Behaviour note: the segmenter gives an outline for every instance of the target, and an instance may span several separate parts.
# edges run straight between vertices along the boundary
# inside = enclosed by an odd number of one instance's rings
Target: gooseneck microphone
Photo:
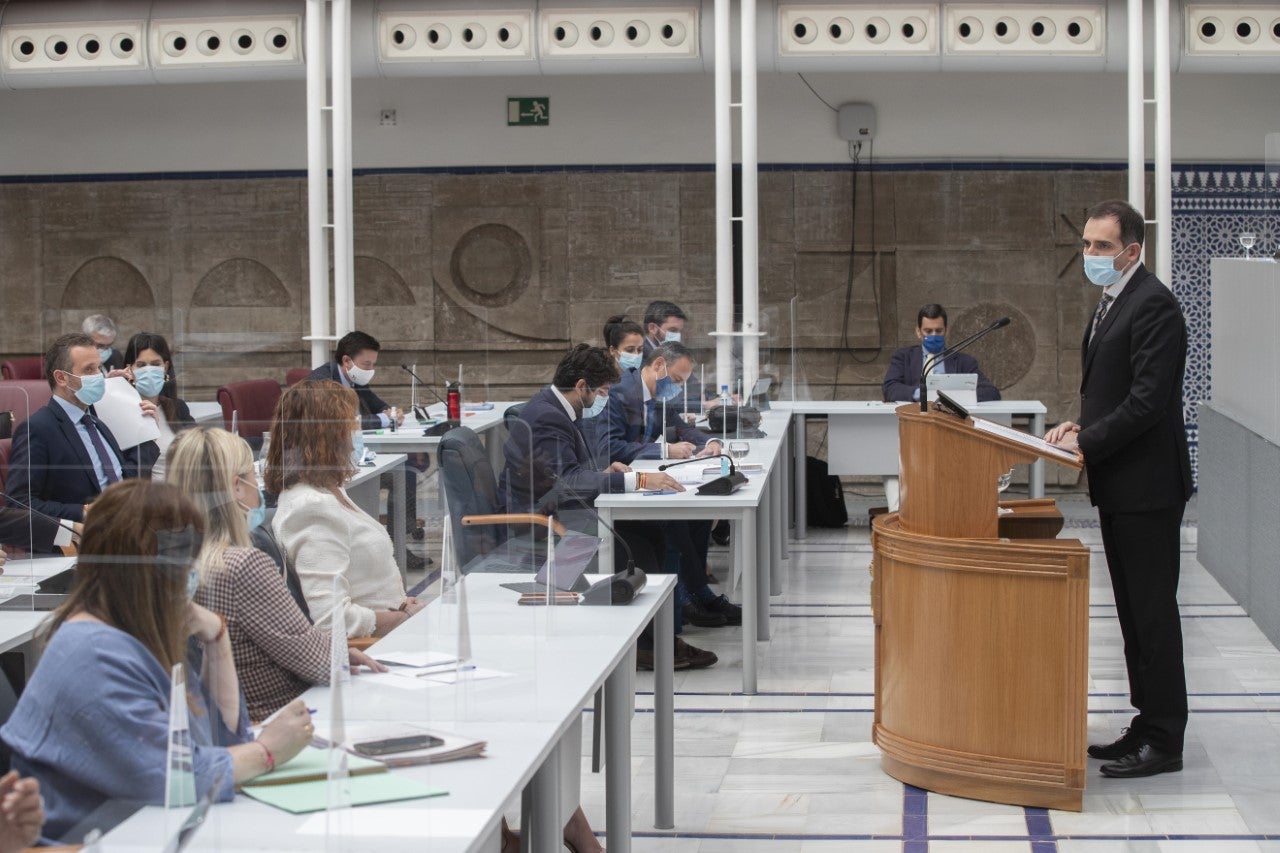
[[[738,470],[730,456],[726,454],[710,454],[700,457],[693,457],[689,459],[660,465],[657,470],[664,471],[672,467],[719,458],[729,460],[729,473],[703,484],[696,489],[696,493],[700,495],[722,496],[730,494],[736,491],[748,482],[748,478]]]
[[[1011,320],[1008,316],[1001,318],[984,328],[938,354],[929,358],[923,366],[919,386],[919,400],[922,412],[928,412],[927,389],[927,377],[934,366],[948,357],[962,350],[991,332],[1002,328],[1010,324]]]
[[[447,419],[424,429],[424,436],[433,436],[442,435],[449,430],[460,425],[460,421]],[[446,406],[446,417],[448,410],[448,404],[434,389],[431,385],[419,376],[414,371],[408,364],[400,363],[400,368],[417,380],[420,386],[425,388],[440,402]],[[415,417],[420,421],[431,420],[424,407],[417,407],[414,411]]]
[[[71,527],[74,522],[68,519],[63,519],[44,512],[36,508],[16,497],[7,495],[3,498],[6,504],[13,504],[18,508],[27,512],[32,516],[51,522],[70,531],[72,543],[78,545],[80,534]]]

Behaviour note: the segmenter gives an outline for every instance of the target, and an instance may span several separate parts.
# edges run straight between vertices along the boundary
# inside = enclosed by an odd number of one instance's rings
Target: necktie
[[[97,427],[96,420],[87,412],[81,417],[81,422],[85,426],[91,442],[102,466],[108,485],[118,482],[119,478],[115,473],[114,456],[108,449]]]
[[[1096,333],[1098,327],[1104,318],[1114,297],[1113,296],[1104,294],[1095,312],[1090,334],[1090,342]]]
[[[645,437],[645,444],[655,439],[657,433],[656,422],[657,418],[656,411],[656,400],[652,397],[645,401],[645,416],[646,420]]]

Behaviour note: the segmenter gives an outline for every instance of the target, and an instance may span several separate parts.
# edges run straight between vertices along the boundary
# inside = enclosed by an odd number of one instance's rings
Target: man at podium
[[[920,343],[899,349],[893,354],[882,385],[883,398],[887,402],[901,402],[918,401],[920,381],[924,365],[929,358],[944,352],[947,326],[947,314],[940,304],[926,304],[918,312],[915,334]],[[981,371],[977,359],[967,353],[960,352],[934,364],[930,372],[934,374],[977,374],[976,397],[981,402],[1000,400],[1001,396],[999,391]]]
[[[1187,332],[1181,308],[1171,291],[1141,263],[1145,218],[1125,201],[1112,200],[1089,209],[1082,239],[1085,276],[1101,289],[1101,299],[1083,333],[1080,421],[1062,423],[1047,433],[1046,441],[1082,454],[1092,503],[1098,507],[1101,532],[1124,642],[1132,704],[1139,713],[1114,743],[1088,746],[1089,757],[1111,761],[1100,768],[1107,777],[1134,778],[1181,770],[1187,704],[1180,619],[1176,597],[1179,574],[1181,520],[1192,486],[1183,412],[1182,384],[1187,348]]]

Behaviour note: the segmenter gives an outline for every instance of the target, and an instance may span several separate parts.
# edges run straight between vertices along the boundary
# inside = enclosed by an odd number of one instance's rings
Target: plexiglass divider
[[[1264,210],[1258,226],[1258,233],[1252,256],[1262,259],[1280,260],[1280,131],[1266,134],[1264,142],[1265,171],[1263,177],[1264,189]]]

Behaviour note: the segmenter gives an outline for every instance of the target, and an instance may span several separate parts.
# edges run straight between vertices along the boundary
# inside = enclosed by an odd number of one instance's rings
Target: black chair
[[[456,427],[442,437],[437,456],[444,485],[454,554],[460,574],[482,572],[535,573],[546,559],[546,536],[547,516],[534,514],[498,514],[497,482],[486,450],[478,435],[468,427]],[[555,535],[563,535],[563,528],[552,519]]]
[[[271,524],[276,508],[273,506],[266,508],[263,522],[251,532],[251,544],[268,555],[276,564],[285,580],[288,591],[308,620],[314,622],[312,618],[295,569],[289,563],[276,538]]]

